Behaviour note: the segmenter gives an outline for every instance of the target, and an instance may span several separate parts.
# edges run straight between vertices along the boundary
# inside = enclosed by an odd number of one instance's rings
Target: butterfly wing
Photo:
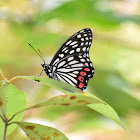
[[[55,73],[56,73],[55,77],[56,75],[55,79],[66,82],[82,90],[86,89],[87,85],[88,82],[90,78],[92,78],[94,73],[94,69],[92,65],[92,63],[88,57],[84,55],[78,54],[80,55],[71,55],[66,57],[58,62],[56,66],[55,66],[56,68]]]
[[[94,71],[94,69],[89,57],[89,51],[92,41],[92,34],[91,29],[87,28],[87,29],[80,30],[80,31],[76,33],[67,40],[61,47],[55,55],[52,60],[50,64],[54,69],[53,72],[55,73],[55,77],[51,77],[54,79],[55,79],[66,82],[82,90],[86,89],[89,79],[93,77]]]
[[[62,45],[53,58],[50,64],[50,65],[54,65],[62,59],[70,55],[82,53],[80,54],[84,55],[83,54],[87,55],[88,58],[89,56],[89,51],[92,41],[92,33],[91,29],[87,28],[85,29],[83,29],[79,31],[72,36]]]

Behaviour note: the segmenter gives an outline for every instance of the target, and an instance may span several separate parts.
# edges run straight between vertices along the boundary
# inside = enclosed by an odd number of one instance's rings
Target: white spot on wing
[[[80,58],[81,62],[85,62],[85,59],[81,59]]]
[[[81,50],[86,51],[86,47],[85,47]]]
[[[83,64],[79,63],[79,64],[72,65],[71,67],[83,67]]]
[[[75,45],[71,47],[74,48],[78,46],[78,44],[75,44]]]
[[[62,66],[67,62],[65,61],[63,61],[58,64],[58,68]]]
[[[64,52],[67,53],[69,51],[67,50]]]
[[[74,52],[74,50],[72,50],[68,53],[73,54]]]
[[[74,60],[69,63],[71,65],[76,63],[79,62]]]
[[[53,71],[57,70],[56,69],[55,65],[53,68]]]
[[[64,51],[68,48],[66,47],[61,50]]]
[[[72,41],[71,40],[67,42],[66,45],[70,44]]]
[[[59,54],[59,58],[60,56],[61,58],[64,57],[64,54]]]
[[[69,61],[73,60],[75,58],[73,57],[69,57],[68,60]]]
[[[59,58],[57,58],[54,62],[54,64],[58,62],[59,60]]]
[[[68,74],[72,76],[74,77],[77,77],[75,74],[71,73]]]
[[[80,67],[78,68],[69,68],[71,69],[63,68],[57,69],[57,72],[62,72],[67,73],[73,71],[81,70],[83,68]]]
[[[78,36],[77,34],[77,38],[81,38],[81,37],[80,33]]]
[[[76,52],[80,52],[80,48],[78,48],[77,47]]]
[[[91,68],[92,67],[92,63],[90,63]]]
[[[79,73],[79,71],[75,71],[72,73],[77,74]]]
[[[70,44],[71,45],[73,45],[77,43],[76,41],[75,41]]]

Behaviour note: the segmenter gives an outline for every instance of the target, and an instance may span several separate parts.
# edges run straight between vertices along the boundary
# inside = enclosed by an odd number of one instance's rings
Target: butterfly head
[[[42,66],[44,70],[49,67],[49,65],[44,63],[45,64],[41,64],[41,66]]]
[[[52,72],[52,67],[48,64],[44,64],[46,63],[40,65],[43,67],[43,68],[46,74],[50,77],[50,76]]]

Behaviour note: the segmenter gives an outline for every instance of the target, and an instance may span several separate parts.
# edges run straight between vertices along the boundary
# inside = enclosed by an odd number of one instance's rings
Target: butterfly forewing
[[[55,55],[52,60],[50,64],[50,65],[54,65],[62,59],[70,55],[77,54],[81,53],[82,55],[84,54],[88,56],[89,56],[89,51],[92,41],[92,34],[91,29],[87,28],[87,29],[80,30],[80,31],[76,33],[67,40],[61,47]]]

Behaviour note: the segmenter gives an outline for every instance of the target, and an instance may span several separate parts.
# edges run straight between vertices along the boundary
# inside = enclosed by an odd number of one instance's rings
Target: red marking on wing
[[[81,76],[85,76],[86,74],[86,72],[82,71],[80,73]]]
[[[90,71],[90,69],[88,68],[84,68],[85,71]]]
[[[79,88],[83,88],[84,86],[84,84],[80,82],[79,84]]]
[[[83,82],[84,81],[84,77],[80,76],[78,76],[79,81]]]
[[[85,63],[84,66],[86,66]]]

